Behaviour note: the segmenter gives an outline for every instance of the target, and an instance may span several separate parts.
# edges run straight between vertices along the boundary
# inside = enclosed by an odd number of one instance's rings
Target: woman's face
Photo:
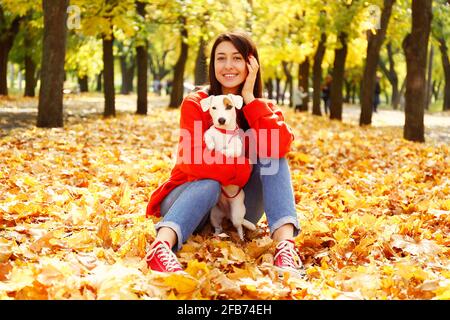
[[[248,72],[246,62],[243,57],[231,42],[225,41],[219,44],[216,48],[214,60],[215,76],[218,81],[222,86],[222,94],[237,94],[240,86],[246,79]]]

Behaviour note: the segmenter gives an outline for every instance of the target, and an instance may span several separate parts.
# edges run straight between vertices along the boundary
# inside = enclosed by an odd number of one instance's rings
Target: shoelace
[[[182,268],[176,256],[172,251],[167,249],[167,248],[164,244],[160,244],[156,249],[156,254],[168,271],[171,271],[175,269],[182,269]]]
[[[280,256],[283,264],[290,268],[296,269],[300,269],[302,267],[301,266],[299,262],[300,259],[292,244],[290,242],[286,241],[281,241],[277,246],[278,252],[275,254],[274,259],[275,260]]]

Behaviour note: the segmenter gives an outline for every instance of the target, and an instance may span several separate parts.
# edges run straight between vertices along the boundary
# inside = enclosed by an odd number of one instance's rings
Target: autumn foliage
[[[191,278],[180,275],[160,276],[148,270],[144,258],[155,233],[154,222],[143,215],[151,192],[169,176],[178,137],[179,110],[153,108],[147,117],[124,114],[105,120],[98,117],[71,117],[63,129],[17,128],[0,139],[0,299],[259,299],[450,299],[449,249],[450,205],[450,150],[448,145],[418,144],[405,141],[399,129],[364,128],[285,110],[287,120],[296,136],[289,158],[297,208],[302,231],[295,240],[306,269],[307,279],[289,277],[280,280],[271,267],[274,246],[269,236],[265,221],[261,221],[256,232],[246,234],[247,242],[240,242],[232,227],[220,236],[213,236],[208,229],[190,238],[178,255]]]

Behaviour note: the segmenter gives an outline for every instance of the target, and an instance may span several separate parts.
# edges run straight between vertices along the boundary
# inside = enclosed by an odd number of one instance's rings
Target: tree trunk
[[[386,45],[388,55],[389,65],[389,71],[383,62],[380,58],[379,63],[380,68],[391,84],[392,90],[391,106],[392,106],[394,110],[397,110],[400,102],[400,96],[398,78],[395,68],[395,64],[393,56],[392,47],[391,42]]]
[[[134,56],[132,56],[131,64],[128,68],[127,73],[126,86],[127,94],[134,91],[134,86],[133,81],[134,83],[134,78],[136,66],[136,57]]]
[[[399,101],[400,109],[403,110],[404,110],[405,102],[405,98],[406,82],[406,76],[404,80],[403,80],[401,88],[399,92]]]
[[[109,39],[104,35],[102,36],[103,46],[103,56],[104,68],[103,72],[104,92],[105,103],[104,114],[105,117],[115,116],[115,99],[114,76],[114,66],[113,45],[113,41],[114,37],[111,31]]]
[[[355,83],[353,83],[351,89],[351,102],[352,104],[356,104],[356,98],[357,88],[357,84]]]
[[[428,70],[426,82],[427,82],[426,89],[426,100],[425,109],[429,111],[429,106],[431,102],[432,92],[432,71],[433,59],[434,53],[433,46],[431,43],[430,47],[427,68]]]
[[[148,87],[148,41],[145,39],[143,39],[143,45],[140,45],[136,48],[137,62],[137,114],[146,115],[148,111],[148,103],[147,99]],[[140,16],[145,17],[145,2],[137,2],[136,6],[137,12]]]
[[[281,97],[281,78],[277,77],[276,80],[276,97],[277,105],[281,104],[280,103]]]
[[[208,81],[208,71],[207,58],[205,52],[206,48],[206,44],[202,37],[200,41],[195,67],[195,85],[203,85],[207,83]]]
[[[98,92],[102,92],[102,85],[103,71],[101,71],[97,76],[97,80],[96,91]]]
[[[170,99],[169,108],[178,108],[181,104],[183,99],[184,91],[184,77],[185,65],[187,60],[188,54],[188,44],[184,41],[187,40],[188,34],[187,30],[185,26],[186,19],[183,16],[181,19],[181,51],[177,61],[175,65],[174,70],[173,87],[171,92]]]
[[[435,101],[437,101],[439,98],[440,88],[442,81],[441,83],[441,79],[438,83],[436,80],[433,80],[432,87],[432,94],[433,96]]]
[[[33,40],[31,36],[27,32],[24,37],[24,45],[25,55],[24,59],[25,69],[25,88],[24,97],[35,97],[35,89],[37,84],[36,69],[37,67],[35,62],[33,59]],[[32,18],[27,18],[30,19]]]
[[[283,105],[284,103],[284,99],[286,91],[289,90],[290,95],[289,98],[289,106],[292,107],[293,107],[293,78],[290,69],[291,66],[285,61],[282,61],[282,65],[286,78],[286,83],[283,94]]]
[[[268,99],[273,99],[273,85],[272,78],[269,78],[266,83],[266,89],[268,93]]]
[[[333,67],[332,79],[330,97],[330,119],[342,120],[343,94],[342,92],[345,67],[345,63],[347,54],[347,33],[341,32],[338,37],[339,40],[342,46],[341,48],[335,49],[335,55]]]
[[[6,23],[3,10],[0,4],[0,95],[8,95],[7,74],[8,59],[9,53],[13,45],[15,37],[19,31],[20,24],[21,18],[19,17],[15,18],[9,27],[5,28]]]
[[[344,103],[348,103],[350,102],[351,90],[352,82],[346,79],[344,79],[345,92]]]
[[[102,85],[103,73],[103,69],[97,76],[97,86],[95,90],[95,91],[100,92],[102,92]]]
[[[305,61],[299,65],[299,86],[303,87],[303,92],[307,94],[306,95],[302,100],[302,106],[300,111],[308,111],[309,107],[309,72],[310,66],[309,59],[310,58],[306,57]]]
[[[10,49],[7,44],[3,41],[1,41],[0,44],[0,95],[8,95],[7,74],[8,57]]]
[[[78,83],[80,88],[80,92],[88,92],[88,78],[85,74],[85,76],[81,77],[78,76]]]
[[[133,83],[135,66],[134,57],[131,57],[130,61],[126,61],[128,60],[126,54],[125,54],[120,57],[120,61],[122,80],[121,90],[120,93],[126,95],[133,91]]]
[[[24,96],[29,97],[35,97],[35,90],[37,82],[36,75],[36,65],[32,58],[29,54],[26,54],[25,59],[25,89]]]
[[[69,0],[43,0],[44,26],[43,49],[41,75],[41,84],[40,88],[38,109],[37,126],[50,128],[55,127],[63,127],[63,97],[64,75],[64,67],[66,47],[66,41],[67,31],[66,27],[67,11]]]
[[[444,94],[444,99],[443,110],[450,110],[450,64],[448,50],[446,43],[446,41],[444,38],[440,38],[439,40],[438,38],[439,43],[439,47],[441,54],[442,63],[445,77]]]
[[[326,48],[325,47],[326,38],[326,34],[322,32],[321,37],[319,42],[318,47],[314,56],[313,75],[313,107],[312,114],[315,115],[321,116],[321,94],[322,72],[322,68],[321,66],[325,52]]]
[[[361,92],[361,104],[360,125],[371,125],[373,107],[374,95],[376,84],[376,74],[379,58],[381,46],[385,38],[386,32],[391,14],[393,5],[396,0],[384,0],[384,6],[381,15],[380,28],[375,35],[369,30],[367,31],[368,37],[367,57],[362,79]]]
[[[403,42],[403,48],[405,53],[407,68],[405,102],[405,115],[404,138],[411,141],[424,142],[424,112],[426,100],[426,83],[425,79],[426,71],[428,42],[429,38],[432,15],[431,6],[431,0],[412,0],[412,26],[411,33],[406,36]]]

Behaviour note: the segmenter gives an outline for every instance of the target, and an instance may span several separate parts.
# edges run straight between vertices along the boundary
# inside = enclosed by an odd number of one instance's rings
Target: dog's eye
[[[231,106],[228,106],[227,105],[226,110],[230,110],[234,107]]]
[[[216,107],[212,107],[213,110],[216,110]]]

